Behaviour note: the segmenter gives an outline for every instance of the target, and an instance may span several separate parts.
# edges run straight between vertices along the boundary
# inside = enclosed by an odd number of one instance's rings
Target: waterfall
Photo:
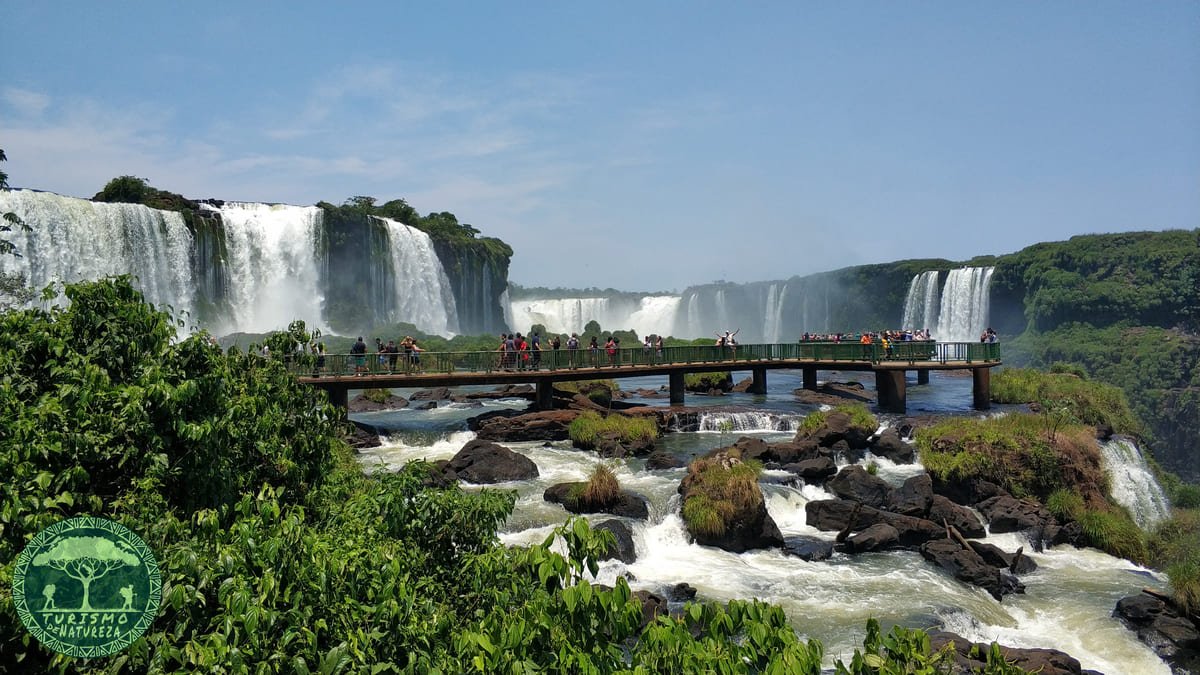
[[[581,298],[525,299],[510,301],[511,319],[508,325],[515,331],[525,331],[535,324],[542,324],[550,334],[582,333],[587,323],[594,320],[605,330],[632,330],[639,336],[672,334],[676,315],[682,298],[672,295],[654,295],[638,297],[593,297]]]
[[[328,330],[322,321],[324,296],[322,289],[317,247],[323,215],[321,208],[253,203],[227,202],[220,206],[201,205],[219,213],[224,226],[228,255],[227,266],[229,277],[228,301],[231,315],[216,332],[262,332],[285,329],[292,320],[303,319],[308,326]]]
[[[1137,444],[1129,439],[1116,437],[1101,444],[1105,472],[1109,476],[1110,492],[1114,500],[1126,508],[1137,525],[1147,531],[1170,516],[1170,509],[1168,501]]]
[[[943,288],[936,332],[934,336],[937,340],[945,342],[969,342],[976,341],[987,326],[989,311],[989,286],[994,267],[966,267],[950,271]]]
[[[97,202],[28,190],[0,191],[0,212],[14,212],[32,229],[28,232],[16,227],[7,236],[22,257],[0,256],[0,271],[24,275],[30,287],[40,289],[53,282],[74,282],[124,274],[136,276],[135,283],[149,302],[164,310],[169,306],[178,312],[193,312],[195,307],[195,274],[191,259],[192,237],[179,213],[152,209],[141,205]]]
[[[926,271],[913,277],[906,298],[901,329],[932,329],[937,326],[938,296],[938,271]]]
[[[785,282],[780,289],[776,284],[771,284],[767,296],[765,316],[766,320],[763,337],[765,342],[773,344],[778,343],[783,332],[784,308],[788,287]]]
[[[802,416],[794,415],[785,415],[763,412],[753,412],[730,412],[700,413],[695,431],[702,432],[747,432],[760,431],[783,432],[795,432],[799,427]]]
[[[457,308],[449,279],[443,268],[428,234],[394,220],[379,218],[387,227],[394,296],[390,302],[389,321],[411,323],[424,331],[448,337],[458,331]]]

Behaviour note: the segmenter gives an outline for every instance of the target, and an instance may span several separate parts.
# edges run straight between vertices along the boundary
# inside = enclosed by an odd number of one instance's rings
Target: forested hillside
[[[1192,480],[1200,479],[1200,335],[1200,229],[1077,236],[1063,242],[1042,243],[996,259],[991,291],[993,323],[1002,334],[1014,336],[1004,350],[1006,364],[1046,366],[1056,363],[1077,364],[1091,377],[1122,387],[1139,416],[1150,426],[1146,431],[1156,458],[1168,468]]]

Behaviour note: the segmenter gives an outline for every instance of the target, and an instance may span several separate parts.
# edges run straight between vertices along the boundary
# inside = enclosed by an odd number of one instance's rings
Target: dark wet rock
[[[409,409],[418,410],[427,410],[436,409],[438,405],[437,401],[429,400],[430,401],[425,401],[411,405]]]
[[[793,392],[799,402],[808,404],[837,406],[845,404],[849,401],[867,403],[873,401],[875,397],[858,382],[841,383],[837,382],[827,382],[819,385],[816,390],[796,389]]]
[[[607,519],[593,525],[593,530],[605,530],[613,533],[616,542],[607,549],[604,558],[615,558],[627,564],[631,564],[636,561],[636,550],[630,526],[624,521],[612,519]]]
[[[444,489],[456,485],[458,480],[456,474],[446,468],[450,461],[443,459],[430,463],[427,475],[422,480],[422,486],[430,488]]]
[[[844,547],[847,553],[858,553],[885,550],[896,547],[899,542],[899,533],[896,528],[882,522],[869,526],[863,530],[849,536],[846,540]]]
[[[970,506],[974,506],[992,497],[1009,494],[1003,488],[986,480],[954,478],[944,479],[933,476],[933,491],[946,497],[959,504]]]
[[[756,453],[746,458],[751,459],[756,459],[763,462],[766,467],[779,468],[787,464],[824,457],[832,457],[832,452],[826,448],[821,448],[813,441],[792,442],[764,444],[764,448],[760,451],[756,449]]]
[[[1098,440],[1105,441],[1109,440],[1115,433],[1111,424],[1105,423],[1101,423],[1095,427],[1096,431],[1096,437]]]
[[[912,446],[904,442],[894,429],[889,428],[884,430],[871,446],[870,450],[875,455],[899,464],[911,464],[915,459],[915,452]]]
[[[638,388],[631,393],[642,398],[648,398],[652,399],[665,398],[669,396],[669,392],[657,389]]]
[[[1129,628],[1137,633],[1139,640],[1151,648],[1161,658],[1172,667],[1174,673],[1200,673],[1200,631],[1195,623],[1183,615],[1172,605],[1157,597],[1143,593],[1125,597],[1118,601],[1113,615]]]
[[[410,400],[431,400],[433,401],[448,400],[452,397],[452,392],[447,387],[438,387],[433,389],[421,390],[415,392],[410,396]]]
[[[674,585],[667,589],[666,596],[671,602],[685,602],[694,599],[697,594],[697,590],[689,584],[685,582],[681,582]]]
[[[349,401],[347,407],[348,412],[354,413],[363,412],[373,412],[386,410],[403,409],[409,405],[409,400],[395,394],[389,395],[385,401],[380,402],[369,399],[363,394],[360,394]]]
[[[957,504],[942,495],[934,495],[931,501],[929,510],[926,517],[935,523],[940,524],[944,523],[954,527],[966,538],[983,538],[987,533],[985,526],[971,509]]]
[[[600,436],[596,441],[594,450],[603,458],[621,458],[630,456],[641,457],[650,455],[657,447],[653,438],[622,439],[620,433],[608,433]]]
[[[731,391],[735,393],[746,393],[753,385],[753,378],[746,378],[741,380],[732,386]]]
[[[352,448],[359,449],[378,447],[383,445],[379,438],[379,432],[373,427],[351,420],[351,424],[347,426],[343,438]]]
[[[646,458],[646,469],[651,470],[657,470],[677,468],[685,466],[684,462],[672,454],[662,450],[655,450]]]
[[[761,461],[766,461],[765,456],[770,449],[769,445],[762,439],[748,436],[741,436],[733,443],[733,447],[741,452],[741,456],[743,460],[754,459]]]
[[[865,505],[881,508],[886,507],[890,501],[893,489],[886,481],[871,474],[860,465],[853,464],[846,466],[833,478],[827,482],[826,488],[840,498],[855,501],[861,502]]]
[[[539,475],[536,464],[526,457],[495,443],[474,439],[469,442],[446,464],[445,469],[464,481],[476,484],[488,484],[520,480],[529,480]]]
[[[915,547],[927,541],[945,536],[945,531],[943,527],[925,519],[888,512],[847,500],[812,500],[805,505],[807,524],[824,531],[858,531],[880,522],[887,523],[899,532],[899,545],[907,547]]]
[[[996,567],[1009,570],[1013,574],[1022,575],[1036,571],[1037,565],[1030,557],[1022,553],[1008,553],[996,546],[988,543],[977,541],[969,541],[971,548],[977,553],[989,564]],[[1014,569],[1014,559],[1016,564]]]
[[[643,628],[659,616],[668,614],[668,606],[666,598],[662,596],[646,590],[639,590],[632,593],[632,597],[638,601],[642,609],[642,616],[641,627]]]
[[[989,498],[979,503],[978,508],[989,523],[989,531],[995,534],[1014,532],[1029,532],[1041,533],[1056,523],[1054,516],[1043,506],[1036,501],[1025,499],[1018,499],[1006,494]]]
[[[815,459],[809,459],[784,465],[782,468],[797,475],[809,484],[819,484],[837,473],[836,463],[830,457],[820,457]]]
[[[1082,675],[1092,671],[1083,671],[1078,660],[1059,650],[1039,648],[1016,648],[999,645],[1000,651],[1006,661],[1028,672],[1035,672],[1041,675]],[[931,648],[935,652],[943,648],[946,644],[951,643],[956,654],[956,661],[964,672],[984,672],[987,657],[992,645],[984,643],[973,643],[959,635],[944,631],[930,631],[929,635]]]
[[[814,440],[822,447],[833,447],[839,441],[845,441],[851,449],[858,450],[866,449],[875,430],[857,426],[852,424],[850,416],[846,413],[838,411],[833,411],[826,414],[822,425],[810,433],[798,432],[794,440]]]
[[[645,498],[628,490],[621,490],[617,497],[609,504],[586,504],[581,497],[587,482],[569,482],[552,485],[545,490],[543,496],[546,501],[560,504],[568,511],[579,514],[592,513],[606,513],[617,516],[645,520],[648,516],[648,506]]]
[[[964,547],[956,541],[949,539],[940,539],[927,542],[920,547],[922,557],[944,569],[958,580],[982,588],[998,600],[1007,594],[1024,592],[1024,586],[1012,576],[989,564],[973,549]]]
[[[810,562],[828,560],[834,552],[834,542],[820,539],[813,537],[795,536],[786,538],[783,548],[784,552]]]
[[[921,473],[908,479],[898,488],[893,491],[887,509],[900,514],[923,518],[927,514],[934,495],[932,487],[932,481],[928,473]]]
[[[510,417],[491,417],[478,423],[476,430],[478,439],[504,442],[558,440],[567,440],[569,424],[580,414],[576,410],[551,410],[523,414]]]
[[[490,400],[509,398],[522,398],[532,400],[536,395],[534,386],[523,384],[517,385],[509,384],[494,389],[490,391],[483,391],[455,394],[450,398],[455,401]]]

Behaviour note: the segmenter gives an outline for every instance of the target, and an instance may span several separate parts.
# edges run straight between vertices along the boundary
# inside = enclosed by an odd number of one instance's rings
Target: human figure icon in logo
[[[55,584],[48,584],[43,589],[42,593],[45,599],[45,604],[42,611],[54,610],[57,609],[54,599],[55,592],[57,591]]]
[[[133,585],[127,585],[120,588],[119,592],[124,601],[121,610],[126,611],[130,611],[134,608],[132,607],[133,597]]]

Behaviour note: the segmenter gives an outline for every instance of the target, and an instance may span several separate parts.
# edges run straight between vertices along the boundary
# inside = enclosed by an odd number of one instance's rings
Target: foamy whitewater
[[[700,599],[723,600],[757,598],[780,605],[802,637],[822,640],[829,668],[836,658],[848,659],[862,639],[867,618],[874,617],[884,623],[926,628],[942,626],[975,641],[996,641],[1016,647],[1044,647],[1064,650],[1089,668],[1113,675],[1128,673],[1168,675],[1170,669],[1111,614],[1118,599],[1147,587],[1165,589],[1165,579],[1132,563],[1089,549],[1061,547],[1039,553],[1018,534],[993,535],[984,540],[1012,553],[1020,546],[1040,569],[1021,578],[1027,593],[995,601],[983,590],[960,583],[913,552],[898,551],[850,556],[838,552],[827,562],[807,562],[774,549],[737,554],[690,543],[679,514],[678,486],[685,469],[646,471],[642,459],[603,460],[594,453],[575,450],[566,442],[505,444],[538,464],[539,478],[488,487],[515,490],[519,500],[500,537],[508,546],[540,543],[571,514],[542,498],[544,490],[555,483],[586,480],[597,464],[610,466],[623,487],[647,497],[651,517],[645,522],[631,521],[638,559],[629,565],[611,559],[602,564],[597,580],[611,585],[619,575],[629,575],[632,588],[660,592],[683,581],[698,589]],[[684,458],[727,444],[746,434],[774,442],[792,438],[796,424],[813,408],[797,404],[791,396],[792,381],[778,374],[766,398],[747,395],[719,397],[725,405],[734,404],[752,409],[703,411],[688,416],[684,430],[660,438],[659,447]],[[450,459],[474,434],[464,430],[466,418],[484,411],[452,405],[444,409],[355,415],[355,419],[389,427],[383,446],[361,453],[365,470],[393,470],[414,459]],[[837,533],[819,531],[806,524],[805,504],[832,496],[819,486],[785,483],[785,472],[766,472],[761,482],[770,514],[786,537],[803,536],[832,541]],[[946,409],[946,402],[969,398],[970,379],[945,377],[935,373],[930,387],[909,386],[910,407],[926,411]],[[924,469],[920,464],[904,465],[868,455],[861,462],[874,464],[877,475],[895,486]],[[1113,474],[1114,494],[1141,480],[1118,468]],[[688,404],[704,406],[711,399],[690,395]],[[522,407],[524,402],[503,401],[488,406]],[[627,387],[652,386],[649,377]],[[587,516],[594,523],[612,516]],[[1132,462],[1126,452],[1118,466]]]

